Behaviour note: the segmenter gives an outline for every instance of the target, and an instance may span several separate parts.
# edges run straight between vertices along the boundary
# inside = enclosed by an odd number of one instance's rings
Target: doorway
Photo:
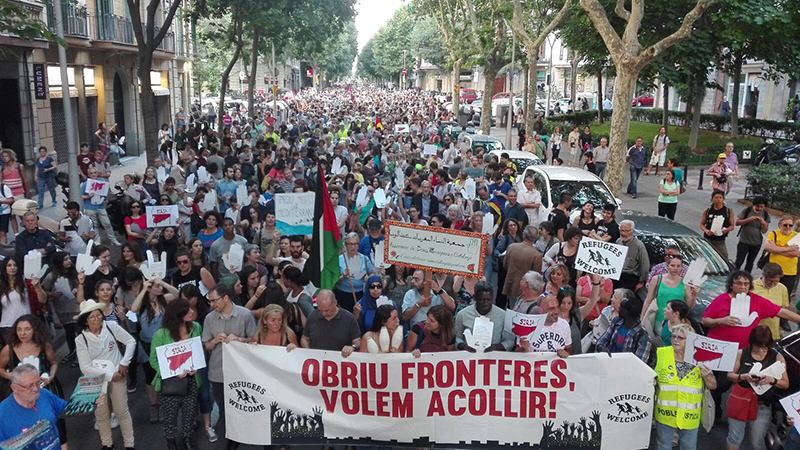
[[[14,79],[0,79],[0,98],[3,99],[3,106],[0,110],[0,140],[4,149],[13,149],[17,154],[19,160],[25,147],[23,134],[19,84],[18,80]]]
[[[114,78],[113,88],[114,104],[114,120],[117,124],[119,132],[118,136],[125,136],[126,134],[125,123],[126,125],[125,116],[125,106],[123,84],[119,74],[117,73]]]

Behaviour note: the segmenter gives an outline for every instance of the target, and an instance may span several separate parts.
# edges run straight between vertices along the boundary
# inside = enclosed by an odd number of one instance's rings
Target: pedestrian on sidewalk
[[[738,235],[737,252],[735,263],[736,269],[741,269],[742,264],[745,264],[745,271],[752,273],[754,262],[760,251],[763,241],[763,235],[767,232],[770,221],[770,216],[765,209],[767,205],[767,198],[762,196],[756,196],[753,200],[753,204],[742,211],[738,216],[735,224],[740,227]]]
[[[660,194],[658,198],[658,215],[662,217],[667,217],[671,220],[674,220],[678,202],[678,196],[680,193],[680,183],[676,180],[674,171],[672,169],[668,169],[665,174],[664,178],[660,181],[659,188]]]
[[[640,176],[644,166],[644,161],[646,154],[645,150],[643,146],[643,141],[642,137],[637,137],[634,146],[630,147],[626,155],[626,162],[629,164],[630,180],[627,190],[627,194],[636,199],[638,195],[637,185],[639,176]]]
[[[712,205],[703,212],[700,223],[700,227],[704,234],[704,237],[727,261],[729,258],[725,241],[729,233],[733,230],[735,226],[733,210],[724,204],[725,194],[723,190],[714,190],[711,197]],[[722,225],[715,227],[719,229],[713,231],[715,220],[722,220]],[[719,217],[723,219],[716,219]]]
[[[594,161],[596,169],[596,174],[599,178],[604,179],[606,172],[607,164],[610,150],[608,146],[607,138],[600,138],[600,145],[594,148],[593,152],[594,156]]]
[[[103,238],[108,241],[110,246],[119,246],[121,245],[117,239],[105,207],[106,196],[102,196],[96,193],[87,191],[88,185],[94,181],[109,182],[105,179],[97,179],[97,170],[93,167],[88,168],[88,179],[81,184],[81,192],[84,203],[84,212],[92,221],[95,226],[101,230],[101,243]]]
[[[39,156],[36,161],[36,165],[35,180],[37,185],[38,199],[38,208],[42,209],[43,205],[45,190],[49,190],[52,200],[52,207],[57,206],[55,187],[55,181],[57,166],[53,158],[47,155],[47,147],[41,146],[39,149]]]
[[[652,154],[647,168],[644,172],[647,176],[655,165],[655,175],[659,176],[659,168],[664,166],[666,158],[667,148],[670,142],[669,138],[666,134],[666,127],[661,127],[658,134],[653,138],[652,147]]]

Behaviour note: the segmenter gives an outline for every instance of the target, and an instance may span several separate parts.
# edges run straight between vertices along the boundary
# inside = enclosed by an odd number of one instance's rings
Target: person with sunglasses
[[[377,302],[380,297],[384,297],[383,290],[384,287],[382,278],[377,275],[372,275],[367,280],[362,297],[355,305],[353,309],[353,313],[363,334],[372,327],[373,320],[378,307]],[[396,309],[396,304],[393,300],[389,300]]]
[[[186,285],[196,286],[201,292],[208,292],[215,284],[214,279],[211,273],[206,267],[193,265],[191,256],[188,250],[183,249],[175,251],[174,260],[177,267],[177,271],[166,278],[167,282],[179,290],[183,289]],[[202,297],[202,301],[207,304],[205,297]]]
[[[790,296],[794,294],[794,287],[797,276],[798,258],[800,255],[800,249],[797,244],[789,245],[789,241],[799,234],[792,229],[793,225],[793,218],[788,215],[783,215],[778,222],[778,229],[768,235],[765,245],[764,251],[770,253],[768,261],[778,264],[784,272],[779,282],[790,289]]]

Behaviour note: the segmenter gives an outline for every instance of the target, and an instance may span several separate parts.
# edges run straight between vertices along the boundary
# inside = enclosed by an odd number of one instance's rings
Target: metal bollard
[[[704,169],[700,169],[699,179],[698,190],[703,190],[703,185]]]
[[[688,184],[688,165],[685,165],[683,171],[683,178],[682,182]]]

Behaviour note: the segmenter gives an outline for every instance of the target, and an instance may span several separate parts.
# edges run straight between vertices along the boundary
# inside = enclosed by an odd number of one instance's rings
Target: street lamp
[[[407,50],[403,50],[403,67],[401,77],[402,83],[401,81],[402,87],[404,90],[406,86],[406,58]]]

